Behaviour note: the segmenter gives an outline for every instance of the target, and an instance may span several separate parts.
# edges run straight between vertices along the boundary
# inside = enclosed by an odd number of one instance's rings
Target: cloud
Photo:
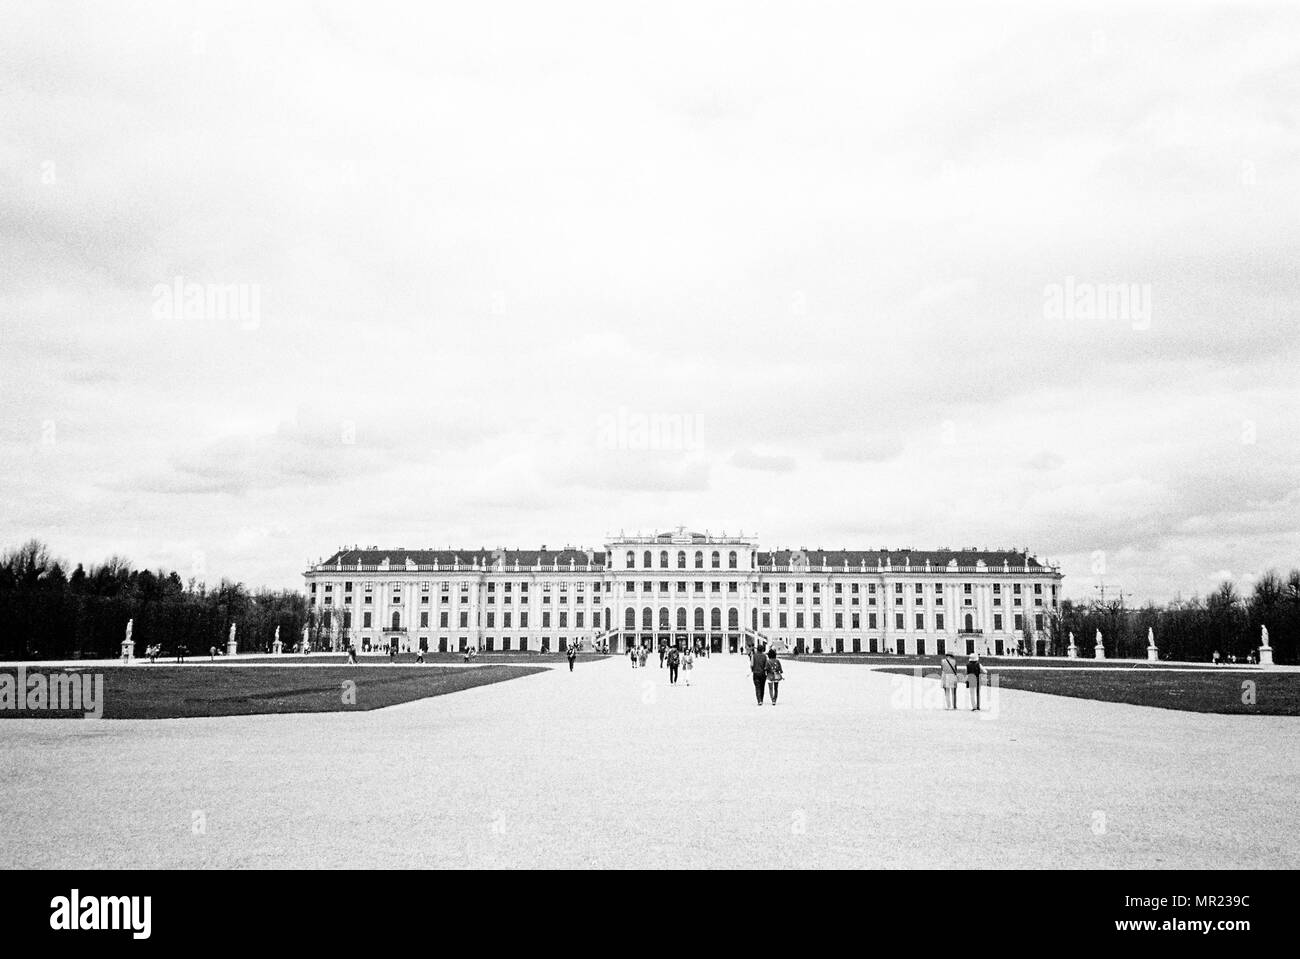
[[[734,452],[729,460],[732,465],[742,469],[753,470],[775,473],[786,473],[794,471],[796,467],[796,460],[794,456],[775,454],[767,454],[756,452],[751,449],[741,449]]]
[[[1029,470],[1048,471],[1058,469],[1065,463],[1065,459],[1058,454],[1048,450],[1040,450],[1024,461],[1023,465]]]
[[[16,10],[0,37],[7,134],[0,148],[0,485],[5,491],[0,542],[47,534],[69,558],[129,551],[136,563],[188,565],[201,548],[212,575],[297,586],[303,561],[346,541],[595,545],[620,526],[758,527],[767,546],[1030,545],[1065,561],[1067,595],[1092,589],[1091,552],[1105,550],[1113,578],[1138,596],[1166,597],[1197,588],[1217,571],[1300,564],[1297,357],[1300,149],[1288,123],[1300,79],[1290,39],[1300,27],[1297,10],[1187,11],[1174,28],[1160,11],[1022,9],[1010,23],[962,5],[866,16],[845,8],[761,7],[745,15],[681,5],[560,17],[522,3],[504,10],[367,8],[323,0],[309,14],[270,7],[237,16],[213,1],[161,15],[149,4],[64,18]],[[174,278],[260,287],[260,324],[154,320],[150,291]],[[1116,316],[1049,318],[1043,291],[1066,281],[1150,285],[1150,326]],[[642,432],[636,419],[690,425],[690,431]]]

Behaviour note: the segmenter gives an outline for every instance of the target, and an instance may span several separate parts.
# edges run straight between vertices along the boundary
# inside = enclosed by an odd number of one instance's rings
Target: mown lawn
[[[1190,669],[1158,671],[1143,668],[1068,670],[1044,668],[998,669],[996,665],[985,669],[997,678],[999,687],[1047,694],[1205,713],[1277,715],[1300,716],[1300,674],[1249,670],[1215,669]],[[879,671],[912,675],[915,669],[887,668]],[[923,668],[923,675],[938,680],[938,668]]]
[[[1083,659],[1051,659],[1039,657],[1012,657],[982,656],[980,661],[988,665],[999,665],[1047,669],[1085,666],[1100,669],[1201,669],[1218,668],[1209,663],[1178,663]],[[844,664],[885,665],[910,665],[937,666],[939,661],[937,652],[923,656],[911,654],[906,655],[871,653],[847,654],[806,654],[797,658],[787,654],[785,658],[801,662],[824,662]],[[967,657],[960,653],[955,655],[960,665],[965,663]]]
[[[292,666],[246,666],[233,661],[218,668],[198,666],[168,666],[162,663],[79,670],[103,675],[103,717],[110,719],[149,719],[295,713],[366,711],[513,679],[541,671],[544,667],[483,664],[459,668],[431,666],[375,666],[312,668]],[[0,709],[0,718],[65,718],[82,713]],[[14,676],[14,667],[0,669]],[[28,677],[38,670],[27,670]]]

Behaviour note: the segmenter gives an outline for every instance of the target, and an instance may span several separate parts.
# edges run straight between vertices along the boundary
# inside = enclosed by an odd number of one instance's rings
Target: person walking
[[[425,664],[425,647],[421,646],[418,650],[416,661],[417,664]]]
[[[684,682],[686,686],[690,686],[695,656],[693,651],[689,649],[684,652],[682,664]]]
[[[667,653],[667,659],[669,674],[670,685],[676,685],[679,670],[680,658],[680,652],[675,646]]]
[[[635,646],[629,645],[628,651],[631,664],[633,669],[637,668],[637,651]]]
[[[567,648],[567,655],[570,672],[573,672],[576,655],[576,646],[573,644],[569,644]]]
[[[769,647],[767,654],[767,661],[765,665],[765,671],[771,703],[774,707],[777,704],[779,685],[783,678],[783,667],[778,658],[775,647]]]
[[[755,645],[752,651],[750,665],[756,698],[758,707],[763,705],[765,688],[767,679],[767,657],[761,646]]]
[[[947,650],[941,658],[940,670],[941,674],[941,682],[944,693],[945,709],[955,710],[957,706],[957,693],[958,677],[955,656]]]
[[[658,650],[660,668],[664,668],[666,650],[666,646],[660,642]]]
[[[966,667],[967,681],[972,711],[980,711],[980,690],[982,669],[979,659],[979,655],[977,651],[969,657]]]

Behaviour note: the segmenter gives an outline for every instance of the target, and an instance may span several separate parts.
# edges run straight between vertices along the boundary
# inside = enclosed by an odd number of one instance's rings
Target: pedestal
[[[130,641],[123,641],[121,645],[121,655],[123,663],[127,664],[132,661],[134,654],[134,642]]]
[[[283,650],[283,643],[279,640],[275,640],[272,645],[272,655],[281,655]]]
[[[1067,658],[1078,658],[1078,650],[1076,646],[1070,645],[1067,650]]]
[[[1153,662],[1158,661],[1158,648],[1154,646],[1149,646],[1147,649],[1147,660]]]
[[[226,654],[229,656],[234,656],[237,652],[237,640],[229,640],[226,645]]]
[[[1273,649],[1270,647],[1260,647],[1259,652],[1259,665],[1264,666],[1270,666],[1274,665],[1273,656]]]
[[[1104,645],[1099,644],[1094,647],[1094,654],[1096,659],[1103,660],[1106,658]]]

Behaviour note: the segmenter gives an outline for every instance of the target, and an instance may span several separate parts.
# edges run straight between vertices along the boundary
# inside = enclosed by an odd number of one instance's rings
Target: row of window
[[[660,551],[658,555],[658,568],[666,569],[670,567],[670,551]],[[686,551],[678,551],[676,555],[676,569],[688,569],[687,561],[688,555]],[[709,559],[709,568],[721,569],[721,552],[712,550]],[[694,569],[705,569],[705,555],[703,551],[694,551]],[[642,568],[649,569],[654,567],[653,551],[646,550],[642,557]],[[727,555],[727,569],[738,569],[738,553],[730,550]],[[627,550],[625,558],[625,566],[629,569],[636,568],[636,554],[634,550]]]
[[[402,583],[391,583],[390,588],[394,597],[401,596]],[[485,584],[488,595],[497,592],[497,581],[491,580]],[[733,593],[739,592],[739,582],[729,580],[726,591]],[[974,583],[966,582],[961,584],[964,595],[972,595]],[[1001,596],[1003,583],[991,583],[993,596]],[[780,580],[777,584],[779,594],[787,594],[789,583]],[[652,592],[654,581],[646,580],[642,581],[642,592]],[[1023,583],[1009,584],[1013,595],[1021,595]],[[514,583],[507,581],[500,584],[502,593],[511,593]],[[709,591],[716,592],[721,591],[721,581],[709,581]],[[1032,583],[1033,594],[1043,596],[1043,583]],[[636,581],[627,580],[624,592],[631,593],[636,591]],[[894,590],[897,595],[903,595],[906,584],[896,581]],[[771,581],[763,581],[760,592],[768,595],[771,591]],[[804,593],[805,583],[796,581],[794,585],[794,594]],[[518,592],[527,594],[529,586],[528,581],[519,581]],[[945,583],[933,583],[934,595],[940,595],[945,587]],[[918,582],[912,584],[916,594],[921,595],[926,584]],[[569,582],[560,582],[556,591],[562,594],[567,593]],[[552,582],[543,582],[541,588],[544,594],[552,593]],[[669,592],[669,582],[658,581],[659,592]],[[704,581],[694,581],[694,592],[704,592]],[[323,583],[323,594],[332,594],[334,583]],[[850,594],[859,594],[861,583],[850,583]],[[576,593],[583,593],[586,585],[580,581],[573,584]],[[677,592],[686,592],[686,581],[676,581]],[[835,594],[843,594],[844,583],[833,583]],[[353,593],[353,582],[344,581],[344,593]],[[821,590],[821,583],[811,583],[811,592],[818,595]],[[450,593],[450,583],[441,582],[440,593]],[[460,593],[470,593],[470,583],[461,582]],[[875,595],[877,583],[868,583],[866,592]],[[366,593],[373,593],[375,584],[367,582],[363,585]],[[430,592],[430,582],[420,583],[422,593]],[[601,583],[591,583],[593,593],[601,593]],[[756,582],[750,582],[751,592],[757,592],[761,585]],[[318,583],[312,582],[309,589],[313,595],[317,593]],[[1051,596],[1056,597],[1058,585],[1051,584]]]
[[[403,583],[390,583],[389,587],[394,595],[399,595],[403,587]],[[489,580],[486,585],[487,593],[494,593],[498,584],[497,580]],[[580,580],[573,584],[575,592],[583,593],[587,585]],[[353,581],[344,581],[342,590],[346,593],[353,593]],[[500,584],[504,593],[511,593],[513,584],[510,580]],[[530,585],[526,580],[518,583],[520,593],[527,593]],[[558,584],[558,592],[563,593],[568,591],[569,581],[563,581]],[[450,583],[444,581],[439,584],[441,593],[450,593]],[[463,580],[460,584],[460,593],[470,592],[470,583]],[[543,593],[552,592],[552,582],[542,582],[541,586]],[[329,582],[322,584],[324,594],[332,593],[334,584]],[[431,592],[431,585],[428,581],[419,584],[422,593]],[[373,592],[376,585],[372,582],[365,582],[364,592]],[[593,593],[601,593],[601,584],[597,582],[591,584]],[[317,591],[317,582],[311,582],[310,589],[314,595]]]

